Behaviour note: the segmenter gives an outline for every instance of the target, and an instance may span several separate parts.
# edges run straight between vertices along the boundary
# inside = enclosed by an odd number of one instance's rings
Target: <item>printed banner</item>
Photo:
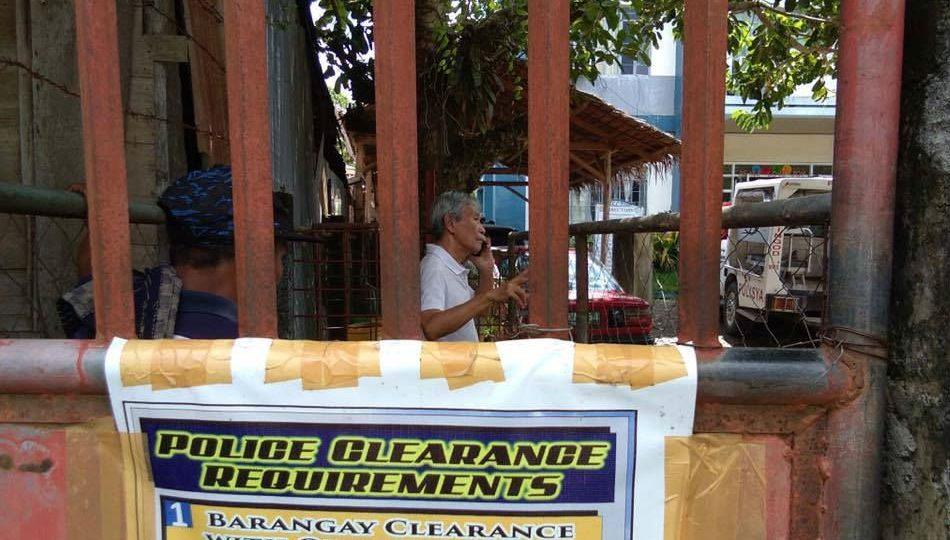
[[[455,539],[620,539],[663,538],[665,437],[691,435],[696,391],[696,361],[690,348],[576,344],[554,340],[453,344],[400,341],[333,343],[242,339],[234,341],[115,341],[107,354],[107,374],[114,415],[124,443],[127,538],[180,540]]]

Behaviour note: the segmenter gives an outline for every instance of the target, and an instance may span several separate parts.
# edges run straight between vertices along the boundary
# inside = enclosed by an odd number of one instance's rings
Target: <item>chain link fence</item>
[[[764,347],[817,347],[826,296],[827,229],[825,225],[741,228],[723,232],[720,246],[719,283],[721,334],[730,345]],[[618,233],[573,236],[569,256],[569,319],[571,339],[613,343],[650,343],[660,339],[675,339],[678,332],[679,262],[679,232],[670,231],[658,233]],[[586,242],[588,315],[586,334],[578,329],[578,276],[577,257],[584,251],[579,242]],[[505,255],[501,266],[505,279],[530,266],[530,249],[522,245],[510,259]],[[535,335],[527,324],[526,309],[513,314],[509,311],[505,330],[508,336]]]
[[[82,277],[77,264],[77,255],[80,244],[87,233],[86,222],[80,219],[17,215],[0,213],[0,280],[0,337],[15,338],[62,338],[63,334],[56,308],[56,300],[64,293],[74,287]],[[130,226],[133,268],[143,268],[156,265],[162,258],[161,249],[162,228],[156,225],[134,224]]]
[[[730,230],[721,248],[721,267],[722,329],[728,341],[736,346],[816,347],[819,343],[818,330],[822,321],[826,299],[827,256],[828,252],[827,227],[822,225],[746,228]]]

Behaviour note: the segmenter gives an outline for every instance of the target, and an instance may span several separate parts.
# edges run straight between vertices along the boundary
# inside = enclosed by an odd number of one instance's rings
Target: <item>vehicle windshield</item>
[[[588,268],[589,292],[609,292],[624,293],[623,289],[616,280],[602,264],[589,256],[588,261]],[[569,253],[569,292],[576,293],[576,257],[574,252]]]

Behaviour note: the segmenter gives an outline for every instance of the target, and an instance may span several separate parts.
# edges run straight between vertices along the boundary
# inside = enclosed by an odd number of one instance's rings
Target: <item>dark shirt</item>
[[[181,283],[169,266],[147,269],[133,274],[133,291],[137,338],[171,337],[163,330],[162,320],[169,320],[177,296],[177,309],[174,322],[174,336],[194,339],[233,339],[238,337],[236,304],[229,299],[209,293],[180,289]],[[81,279],[77,288],[66,295],[57,303],[66,336],[73,339],[94,339],[96,334],[95,321],[92,303],[91,277]]]
[[[237,311],[235,303],[228,299],[217,295],[198,291],[182,290],[180,294],[175,330],[176,335],[193,339],[231,339],[238,338]]]

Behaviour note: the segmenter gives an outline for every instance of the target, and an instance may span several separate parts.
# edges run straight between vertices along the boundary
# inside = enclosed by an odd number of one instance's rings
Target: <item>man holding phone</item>
[[[423,333],[428,341],[479,341],[474,321],[475,317],[487,311],[492,305],[514,299],[521,308],[528,302],[524,286],[527,281],[527,270],[497,287],[493,287],[494,262],[489,239],[486,235],[479,204],[471,194],[457,191],[449,191],[437,196],[431,211],[431,227],[437,243],[427,245],[426,255],[421,262],[421,316]],[[479,272],[478,290],[473,290],[468,282],[469,269],[465,265],[466,261],[472,263]]]

